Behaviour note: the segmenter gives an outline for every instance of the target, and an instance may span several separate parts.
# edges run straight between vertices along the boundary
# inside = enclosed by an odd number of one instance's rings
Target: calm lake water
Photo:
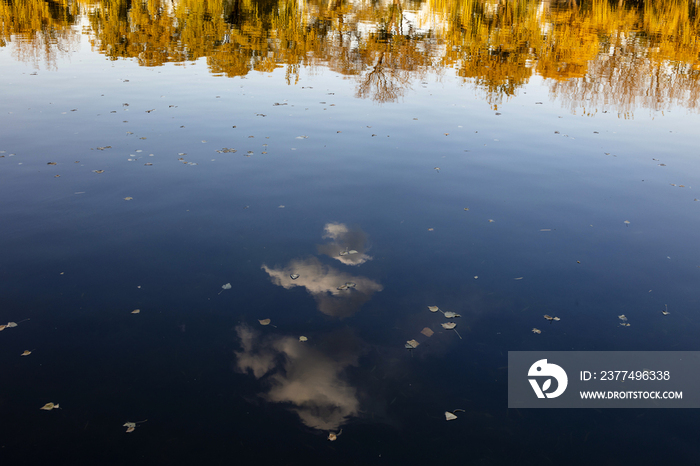
[[[291,464],[697,464],[697,410],[516,410],[507,408],[507,352],[523,350],[698,350],[700,128],[700,12],[691,1],[558,3],[465,1],[389,2],[247,1],[1,0],[0,9],[0,322],[16,322],[0,332],[0,462],[12,464]],[[461,314],[450,320],[427,307]],[[444,412],[457,410],[458,420],[446,421]],[[39,410],[50,401],[59,409]]]

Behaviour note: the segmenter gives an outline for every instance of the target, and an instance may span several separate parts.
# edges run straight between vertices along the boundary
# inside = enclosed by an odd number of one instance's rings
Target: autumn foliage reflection
[[[697,109],[700,66],[700,7],[692,0],[621,1],[617,0],[305,0],[53,0],[0,0],[0,47],[15,41],[17,58],[29,61],[43,55],[50,64],[61,50],[68,50],[74,28],[83,17],[94,49],[111,59],[131,58],[146,66],[159,66],[167,62],[184,63],[205,58],[212,73],[232,77],[284,68],[287,82],[296,83],[301,67],[326,67],[357,80],[356,96],[387,103],[401,99],[413,84],[431,74],[455,73],[494,106],[514,95],[535,75],[548,81],[553,97],[561,98],[572,110],[591,114],[609,107],[623,114],[640,107],[660,110],[674,104]]]

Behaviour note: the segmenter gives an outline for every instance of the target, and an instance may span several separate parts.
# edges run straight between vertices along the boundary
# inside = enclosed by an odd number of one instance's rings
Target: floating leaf
[[[619,315],[618,318],[624,322],[627,321],[627,317],[623,314],[624,315]]]
[[[104,173],[104,170],[94,170],[92,171],[98,174]]]
[[[264,326],[269,325],[271,323],[271,319],[267,318],[269,319],[259,319],[259,323]]]
[[[421,335],[422,334],[428,337],[430,337],[435,333],[430,328],[426,327],[421,331]]]
[[[308,338],[305,336],[300,336],[299,339],[300,342],[304,342],[308,341]]]
[[[439,311],[439,310],[438,306],[428,306],[428,308],[430,311],[431,312],[435,312]]]
[[[136,309],[130,312],[133,314],[138,314],[140,313],[140,309]]]
[[[661,311],[664,316],[668,315],[671,313],[668,310],[667,305],[665,305],[665,310],[663,310]]]
[[[227,283],[223,285],[222,286],[222,290],[217,294],[222,294],[220,293],[224,290],[227,290],[232,288],[231,283]]]
[[[451,311],[448,311],[443,313],[446,318],[452,318],[461,317],[461,315]]]
[[[0,325],[0,331],[4,330],[6,327],[6,325]]]
[[[337,286],[337,290],[344,290],[348,289],[348,286],[344,284],[342,285],[338,287]]]
[[[522,277],[516,277],[518,278],[514,278],[514,280],[521,280],[524,278]]]
[[[411,340],[408,340],[405,345],[406,348],[409,349],[413,349],[421,344],[414,339]]]
[[[14,322],[8,322],[6,325],[7,328],[13,328],[18,326],[18,324]]]
[[[27,350],[26,350],[20,355],[22,356],[26,356],[31,354],[31,351]]]
[[[341,435],[342,431],[342,429],[340,429],[340,430],[337,434],[333,433],[334,432],[329,433],[328,438],[329,441],[333,441],[337,440],[337,437]]]
[[[346,282],[344,285],[348,288],[354,288],[356,287],[356,283],[352,282]]]
[[[294,274],[294,273],[290,275],[291,279],[295,280],[299,278],[301,276],[298,274]]]
[[[135,430],[135,426],[129,426],[126,431],[128,433],[133,432]]]
[[[348,254],[352,255],[353,254],[358,254],[358,251],[356,250],[350,250],[349,249]]]
[[[494,223],[496,222],[492,219],[488,219],[488,222],[490,223]]]
[[[454,414],[450,412],[446,411],[444,414],[447,421],[452,420],[458,419],[456,418],[458,417]]]
[[[559,321],[560,319],[561,318],[555,317],[553,317],[548,315],[544,315],[544,318],[549,321]]]
[[[130,200],[133,200],[133,197],[126,197],[123,199],[128,201]]]
[[[132,422],[127,422],[122,426],[130,428],[134,428],[136,427],[136,423]]]
[[[629,225],[631,222],[627,220],[626,219],[623,223],[627,225]]]
[[[629,327],[631,324],[625,322],[621,322],[620,325],[625,327]]]
[[[537,329],[538,328],[534,328],[533,327],[532,332],[536,334],[541,334],[541,330]]]
[[[457,332],[456,328],[455,328],[457,324],[453,322],[446,322],[448,323],[443,323],[441,324],[443,328],[448,329],[453,329],[460,339],[462,339],[461,335]]]
[[[46,411],[59,408],[59,404],[55,404],[51,402],[49,402],[39,409],[44,410],[48,410]]]

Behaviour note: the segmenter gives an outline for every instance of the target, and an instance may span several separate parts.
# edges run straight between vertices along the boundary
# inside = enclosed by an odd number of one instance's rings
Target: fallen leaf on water
[[[492,219],[489,219],[488,222],[490,223],[494,223],[496,222]]]
[[[560,319],[561,318],[555,317],[553,317],[548,315],[544,315],[544,318],[549,321],[559,321]]]
[[[332,432],[330,433],[329,434],[327,439],[330,441],[334,441],[338,439],[336,438],[341,435],[342,431],[342,429],[340,429],[340,431],[336,434]]]
[[[304,342],[308,341],[308,338],[305,336],[300,336],[299,339],[300,342]]]
[[[623,321],[627,321],[627,317],[623,314],[624,315],[619,315],[618,318]]]
[[[290,275],[291,279],[295,280],[299,278],[300,275],[298,274],[292,274]]]
[[[18,326],[18,324],[14,322],[8,322],[6,325],[7,328],[13,328]]]
[[[123,199],[128,201],[130,200],[133,200],[133,197],[126,197]]]
[[[259,323],[262,325],[269,325],[271,323],[271,319],[267,318],[269,319],[259,319]]]
[[[671,313],[668,310],[668,308],[666,304],[665,305],[665,310],[663,310],[661,311],[664,316],[668,315]]]
[[[353,255],[351,254],[356,254],[359,252],[356,250],[350,250],[349,249],[348,254]]]
[[[462,339],[461,335],[457,332],[456,328],[455,328],[457,324],[453,322],[446,322],[448,323],[443,323],[441,324],[443,328],[447,329],[451,329],[455,331],[455,333],[460,337],[458,338]]]
[[[414,339],[411,340],[408,340],[405,345],[406,348],[409,349],[413,349],[421,344]]]
[[[138,314],[140,313],[140,309],[136,309],[130,312],[133,314]]]
[[[222,294],[220,293],[224,290],[227,290],[232,288],[231,283],[227,283],[223,285],[222,286],[222,290],[217,294]]]
[[[461,317],[461,315],[451,311],[448,311],[443,313],[446,318],[450,318]]]
[[[533,327],[532,332],[536,334],[541,334],[541,330],[537,329],[538,328],[534,328]]]
[[[456,409],[451,412],[447,411],[444,414],[447,421],[457,419],[457,416],[453,413],[460,412],[465,412],[465,410],[461,409]]]
[[[434,231],[434,228],[428,228],[428,231]]]
[[[20,355],[22,356],[26,356],[31,354],[31,351],[27,350],[26,350]]]
[[[621,322],[620,325],[623,326],[628,327],[632,325],[630,324],[625,322]]]
[[[631,222],[627,220],[626,219],[623,223],[627,225],[629,225]]]
[[[128,433],[133,432],[135,429],[135,427],[133,426],[129,426],[126,431]]]
[[[430,328],[426,327],[421,331],[421,335],[422,334],[428,337],[430,337],[435,333]]]
[[[428,306],[428,308],[430,311],[431,312],[435,312],[439,311],[439,310],[438,306]]]
[[[521,280],[524,278],[522,277],[516,277],[518,278],[514,278],[514,280]]]
[[[59,408],[59,404],[55,404],[51,402],[49,402],[39,409],[44,410],[48,410],[46,411]]]
[[[348,286],[344,284],[342,285],[338,287],[337,286],[337,290],[344,290],[348,289]]]
[[[104,173],[104,170],[93,170],[93,172],[99,174]]]
[[[6,327],[6,325],[0,325],[0,331],[4,330]]]

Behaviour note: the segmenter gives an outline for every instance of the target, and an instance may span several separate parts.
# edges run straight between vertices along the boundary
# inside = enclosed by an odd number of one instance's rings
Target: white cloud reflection
[[[347,265],[354,265],[358,266],[372,259],[372,257],[366,254],[367,244],[367,236],[365,232],[358,228],[349,229],[346,224],[338,223],[327,223],[324,228],[323,239],[328,238],[333,240],[333,242],[317,246],[319,253],[324,254]],[[356,251],[356,253],[351,254],[347,251]]]
[[[352,275],[323,264],[315,256],[304,259],[297,259],[290,261],[286,267],[282,268],[277,267],[273,268],[263,264],[261,268],[270,275],[272,282],[287,289],[297,286],[305,287],[309,293],[313,295],[321,312],[327,315],[335,317],[348,317],[358,311],[362,304],[369,300],[374,293],[383,289],[382,285],[366,277]],[[347,282],[354,283],[355,287],[342,290],[337,289]],[[291,274],[299,275],[298,279],[292,279]]]
[[[347,366],[356,366],[359,352],[357,339],[347,332],[330,335],[326,342],[333,341],[330,345],[321,343],[319,347],[326,347],[323,352],[315,347],[288,336],[275,336],[262,338],[258,332],[243,324],[236,327],[236,331],[241,341],[242,351],[236,353],[236,367],[238,371],[245,373],[251,372],[258,379],[264,378],[269,384],[269,389],[259,395],[268,401],[282,403],[290,403],[293,411],[297,413],[304,424],[315,429],[328,430],[336,430],[350,417],[358,414],[360,405],[356,389],[343,379],[342,375]]]

